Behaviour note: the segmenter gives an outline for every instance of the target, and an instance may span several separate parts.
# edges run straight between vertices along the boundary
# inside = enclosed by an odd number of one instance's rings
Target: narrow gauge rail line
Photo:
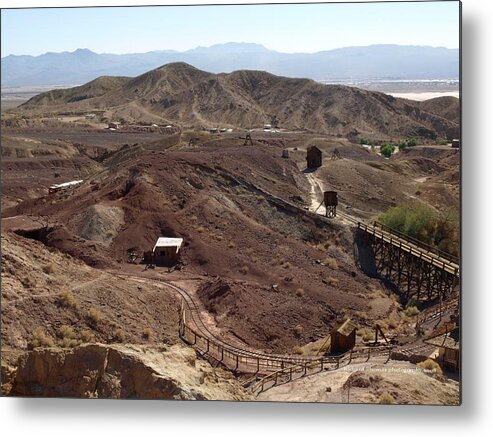
[[[139,276],[123,274],[119,274],[119,276],[139,282],[150,281],[164,285],[179,294],[182,299],[182,303],[189,313],[196,330],[187,325],[185,320],[181,320],[180,333],[181,337],[204,354],[209,356],[232,370],[241,370],[246,373],[253,373],[257,375],[268,375],[276,371],[283,372],[293,366],[300,366],[305,369],[320,367],[322,370],[329,364],[333,369],[338,368],[343,360],[348,356],[353,358],[359,356],[369,358],[375,356],[391,355],[392,346],[383,346],[369,347],[349,352],[338,356],[320,357],[305,357],[271,354],[245,349],[230,344],[214,335],[200,317],[200,310],[193,298],[186,290],[161,278],[150,278]],[[219,360],[215,354],[222,356]]]

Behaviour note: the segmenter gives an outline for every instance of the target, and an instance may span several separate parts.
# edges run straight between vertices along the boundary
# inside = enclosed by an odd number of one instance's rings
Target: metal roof
[[[155,247],[154,245],[153,252],[154,252],[157,247],[176,247],[176,252],[177,254],[183,242],[183,238],[175,238],[163,237],[159,237],[156,242]]]
[[[49,187],[52,189],[65,188],[72,186],[78,185],[82,183],[84,181],[82,180],[73,180],[75,181],[71,181],[59,184],[55,184]]]
[[[349,318],[334,328],[332,332],[337,332],[345,336],[347,336],[351,335],[353,331],[357,329],[357,325],[355,325]]]

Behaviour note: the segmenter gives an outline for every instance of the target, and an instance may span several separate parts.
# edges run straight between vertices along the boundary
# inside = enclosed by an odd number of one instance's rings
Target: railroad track
[[[277,382],[277,375],[293,374],[293,369],[304,369],[304,374],[309,374],[308,369],[333,370],[342,366],[346,359],[350,361],[355,358],[362,357],[368,361],[372,358],[386,356],[390,357],[392,347],[386,346],[367,347],[336,356],[314,357],[303,357],[288,355],[271,354],[255,351],[229,344],[212,332],[203,321],[200,315],[200,309],[193,297],[184,289],[161,278],[151,278],[120,273],[115,276],[142,283],[154,282],[164,286],[176,292],[182,299],[182,303],[186,308],[196,331],[184,322],[182,331],[180,336],[201,352],[205,357],[209,357],[215,361],[234,371],[242,367],[244,373],[251,373],[257,376],[264,375],[271,378],[275,377]],[[267,383],[266,378],[263,385]]]
[[[191,295],[184,289],[175,285],[164,279],[158,278],[151,278],[139,276],[122,274],[118,274],[117,276],[143,283],[150,282],[158,283],[167,287],[173,290],[181,297],[189,312],[193,323],[202,336],[209,339],[217,346],[219,346],[231,353],[256,360],[258,359],[270,363],[272,368],[279,368],[284,367],[288,364],[301,364],[308,363],[321,359],[316,357],[308,357],[304,358],[297,356],[270,354],[241,348],[230,344],[226,342],[213,333],[205,324],[200,316],[200,308]]]

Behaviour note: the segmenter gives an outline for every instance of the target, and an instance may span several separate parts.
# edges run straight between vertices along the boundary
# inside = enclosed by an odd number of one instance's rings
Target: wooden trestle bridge
[[[389,228],[382,224],[377,222],[372,225],[357,222],[356,241],[360,240],[370,248],[371,262],[376,273],[395,284],[406,299],[421,302],[428,302],[448,299],[456,294],[460,278],[460,269],[458,259],[433,247],[427,245]],[[357,259],[359,254],[355,253]]]

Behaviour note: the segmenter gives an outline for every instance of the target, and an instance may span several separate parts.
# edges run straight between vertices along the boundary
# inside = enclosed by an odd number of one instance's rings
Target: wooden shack
[[[118,122],[109,122],[108,125],[108,129],[119,129],[120,127],[120,123]]]
[[[348,318],[337,326],[331,331],[331,342],[330,353],[343,353],[348,351],[354,348],[356,343],[356,334],[357,326]]]
[[[428,338],[424,342],[427,344],[434,346],[438,348],[438,356],[434,359],[438,362],[445,368],[456,372],[459,370],[460,362],[460,331],[458,327],[456,327],[450,331],[443,334]]]
[[[152,254],[152,258],[156,266],[170,266],[176,264],[179,260],[181,255],[180,250],[183,242],[183,238],[177,238],[159,237],[153,249]]]
[[[460,148],[460,140],[458,139],[453,139],[451,145],[452,148]]]
[[[311,146],[307,151],[306,159],[307,163],[307,168],[313,168],[320,167],[322,164],[322,153],[320,149],[319,148],[315,146]]]

